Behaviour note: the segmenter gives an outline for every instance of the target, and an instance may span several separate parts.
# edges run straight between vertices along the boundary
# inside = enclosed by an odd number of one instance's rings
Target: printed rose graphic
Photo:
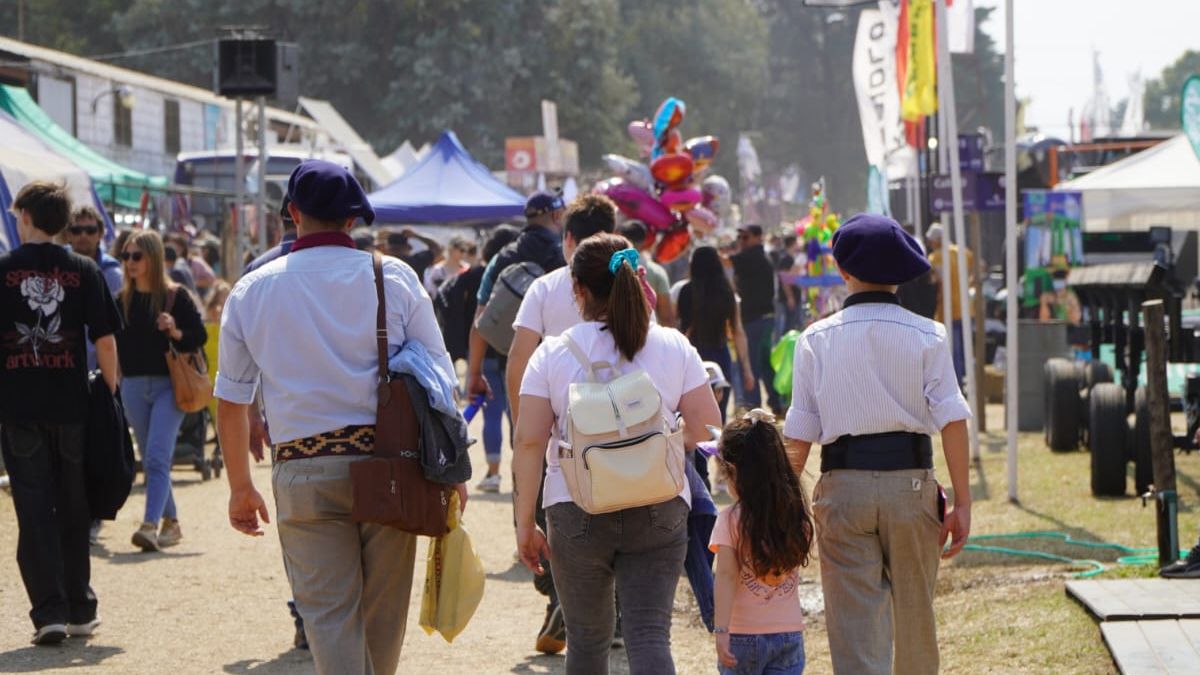
[[[30,308],[35,311],[40,311],[45,317],[54,314],[65,296],[64,290],[57,280],[45,277],[28,277],[22,281],[20,289]]]

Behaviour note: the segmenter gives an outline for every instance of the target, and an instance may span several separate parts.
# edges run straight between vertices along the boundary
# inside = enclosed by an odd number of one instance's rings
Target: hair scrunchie
[[[627,248],[613,253],[610,259],[608,267],[611,274],[615,276],[618,272],[622,263],[628,262],[632,270],[637,270],[639,262],[639,255],[636,249],[631,248]]]

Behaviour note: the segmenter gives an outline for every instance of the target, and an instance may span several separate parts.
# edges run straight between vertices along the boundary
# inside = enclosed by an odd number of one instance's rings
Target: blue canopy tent
[[[452,131],[444,131],[426,155],[396,180],[368,196],[369,200],[376,212],[376,223],[416,224],[427,223],[453,223],[472,224],[503,221],[523,215],[525,197],[493,177],[489,170],[473,158]]]

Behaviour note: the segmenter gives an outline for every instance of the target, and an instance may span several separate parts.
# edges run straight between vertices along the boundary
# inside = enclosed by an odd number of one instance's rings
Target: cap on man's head
[[[944,235],[944,227],[940,224],[934,224],[927,229],[924,236],[927,241],[931,239],[941,241]]]
[[[325,221],[337,221],[352,217],[361,217],[368,225],[374,221],[375,213],[357,179],[346,169],[332,162],[314,159],[301,162],[292,173],[288,185],[287,197],[301,213]]]
[[[896,221],[885,216],[873,214],[857,214],[848,220],[836,230],[832,238],[833,255],[841,270],[867,283],[890,285],[899,285],[919,277],[930,269],[930,265],[916,240],[904,231]]]
[[[756,224],[742,225],[737,230],[739,234],[744,232],[756,237],[763,237],[764,232],[761,226]]]
[[[565,208],[565,203],[561,195],[557,192],[545,191],[539,191],[532,194],[527,200],[525,205],[524,214],[525,218],[531,218]]]
[[[375,237],[373,232],[369,227],[361,226],[351,230],[349,234],[354,241],[356,247],[360,250],[371,250],[375,248]]]

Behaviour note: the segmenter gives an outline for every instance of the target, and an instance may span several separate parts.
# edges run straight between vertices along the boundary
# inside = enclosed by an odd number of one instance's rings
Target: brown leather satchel
[[[377,345],[379,365],[378,398],[374,456],[350,464],[353,498],[352,517],[355,521],[382,524],[413,534],[437,537],[446,533],[450,486],[435,483],[424,478],[419,455],[419,426],[408,390],[404,382],[390,377],[387,361],[386,305],[380,253],[374,253],[374,274],[378,298],[377,321]]]
[[[213,384],[208,375],[208,365],[202,350],[187,352],[180,352],[168,337],[168,350],[164,355],[174,393],[175,402],[178,408],[185,413],[193,413],[198,412],[208,406],[213,396]],[[166,312],[170,313],[173,309],[178,292],[187,292],[172,288],[168,294]]]

